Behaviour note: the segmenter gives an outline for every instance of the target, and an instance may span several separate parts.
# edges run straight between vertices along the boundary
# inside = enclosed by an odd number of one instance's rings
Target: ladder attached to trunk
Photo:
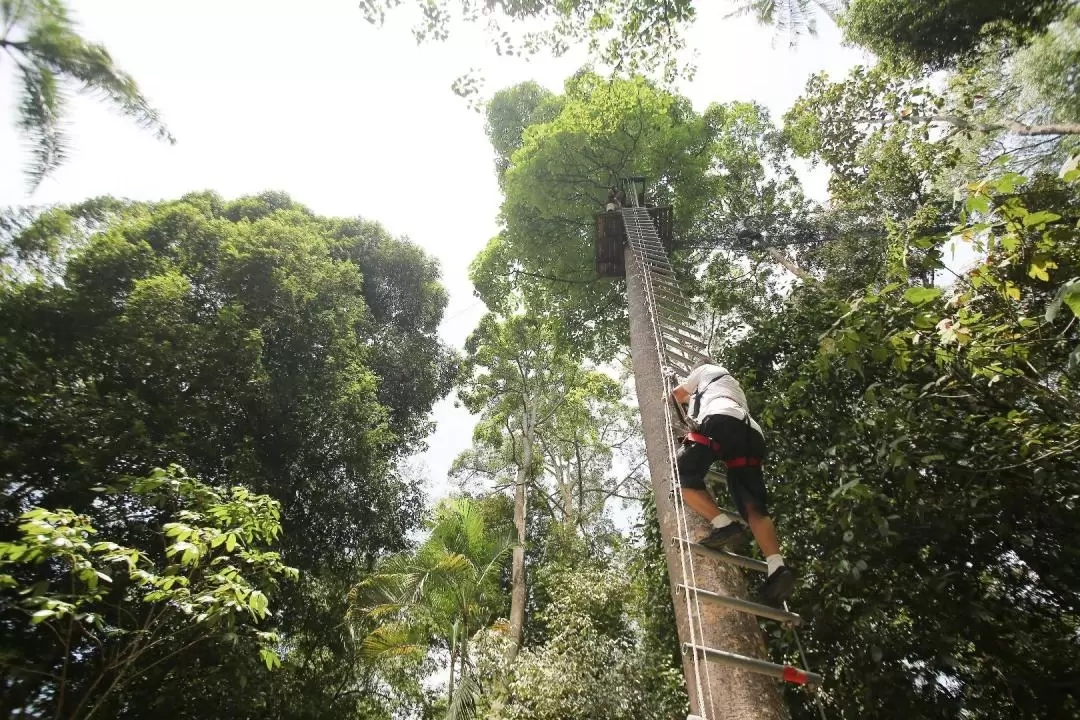
[[[710,360],[707,346],[693,320],[692,312],[677,283],[673,269],[648,210],[640,207],[625,207],[620,210],[625,228],[628,248],[645,277],[647,301],[650,305],[653,328],[663,364],[686,377],[699,363]],[[813,686],[821,684],[822,676],[811,671],[683,641],[683,652],[704,660],[780,679],[786,682]],[[685,583],[677,585],[677,592],[691,594],[697,601],[718,604],[730,609],[794,627],[802,623],[802,618],[794,613],[771,606],[721,594],[705,588],[694,587]],[[713,550],[700,545],[689,538],[676,537],[671,540],[678,545],[680,553],[704,556],[748,570],[765,573],[767,569],[766,563],[730,552]]]

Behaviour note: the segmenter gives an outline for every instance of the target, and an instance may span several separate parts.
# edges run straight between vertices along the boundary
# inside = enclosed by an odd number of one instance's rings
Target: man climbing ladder
[[[795,573],[783,562],[774,525],[769,514],[762,467],[766,452],[763,433],[757,422],[751,417],[745,395],[738,381],[721,365],[706,362],[694,368],[684,382],[671,392],[678,406],[689,405],[687,417],[690,428],[676,457],[684,503],[711,523],[713,529],[699,544],[712,549],[722,550],[742,537],[743,531],[731,518],[720,510],[705,484],[706,473],[718,458],[726,463],[728,487],[737,511],[747,522],[766,559],[769,575],[760,593],[765,601],[777,606],[789,597],[794,585]]]

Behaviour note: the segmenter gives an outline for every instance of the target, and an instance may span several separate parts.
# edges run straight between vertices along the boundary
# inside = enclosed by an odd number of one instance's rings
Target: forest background
[[[811,663],[827,676],[823,704],[840,717],[1059,717],[1075,715],[1076,615],[1077,278],[1078,13],[1073,2],[753,3],[741,19],[686,3],[506,4],[477,21],[471,2],[435,4],[426,16],[372,2],[341,15],[279,7],[184,8],[182,15],[119,2],[77,8],[76,28],[60,2],[4,2],[4,114],[18,123],[3,139],[3,254],[3,657],[6,716],[101,717],[678,717],[685,711],[631,398],[616,372],[627,365],[620,285],[592,277],[590,224],[612,176],[636,170],[654,178],[653,196],[676,207],[676,260],[717,352],[745,381],[774,442],[776,503],[804,581],[796,606],[814,621],[806,636]],[[769,637],[775,659],[793,657],[789,636]],[[463,79],[478,46],[499,51]],[[793,715],[814,713],[805,694],[790,694]],[[780,245],[787,261],[778,265],[763,245]]]

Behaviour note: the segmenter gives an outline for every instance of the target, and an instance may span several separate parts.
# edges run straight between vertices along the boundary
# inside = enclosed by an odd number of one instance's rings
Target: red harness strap
[[[721,445],[705,435],[695,432],[688,432],[685,437],[686,441],[691,442],[708,447],[715,453],[720,454],[722,450]]]
[[[688,432],[685,437],[685,441],[709,447],[712,451],[718,455],[722,454],[722,449],[721,445],[707,436],[696,432]],[[760,466],[762,462],[761,458],[751,457],[735,457],[725,461],[728,469],[752,466]]]

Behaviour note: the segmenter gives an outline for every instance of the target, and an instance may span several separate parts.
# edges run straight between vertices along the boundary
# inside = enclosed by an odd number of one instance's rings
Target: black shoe
[[[709,534],[698,542],[698,543],[707,548],[715,550],[726,550],[728,546],[736,543],[743,538],[743,530],[737,523],[733,522],[721,528],[713,528]]]
[[[780,606],[791,594],[794,588],[796,576],[793,570],[786,565],[782,565],[775,571],[769,575],[759,592],[760,597],[765,603],[775,606]]]

